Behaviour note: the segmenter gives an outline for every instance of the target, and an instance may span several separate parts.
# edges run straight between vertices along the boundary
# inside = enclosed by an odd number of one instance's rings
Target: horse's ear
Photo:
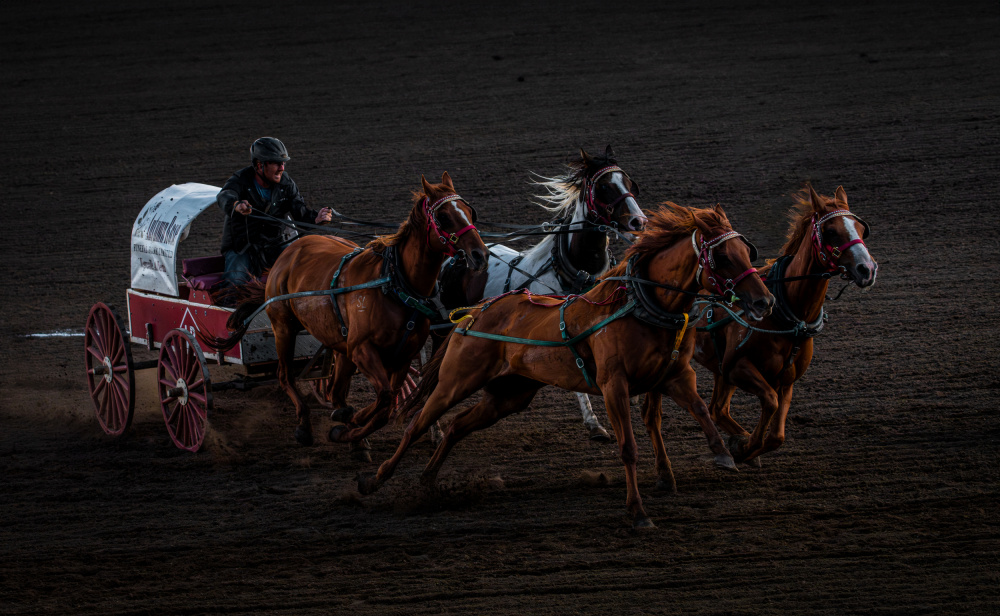
[[[822,212],[825,207],[825,203],[819,195],[813,188],[811,184],[809,184],[808,187],[810,199],[812,205],[815,212]]]
[[[425,195],[430,196],[432,191],[432,186],[428,183],[423,175],[421,175],[421,182],[423,190]]]
[[[847,207],[848,203],[846,192],[842,186],[838,186],[835,193],[835,197],[837,201],[842,202]]]
[[[447,171],[444,171],[441,179],[441,183],[447,186],[454,191],[454,187],[450,176]]]
[[[728,217],[726,213],[719,202],[712,208],[720,217],[724,221],[728,224],[729,222]]]
[[[609,163],[616,161],[616,157],[614,152],[610,144],[606,146],[605,156]]]
[[[590,165],[592,160],[589,154],[582,148],[580,148],[580,155],[581,159],[586,165]]]

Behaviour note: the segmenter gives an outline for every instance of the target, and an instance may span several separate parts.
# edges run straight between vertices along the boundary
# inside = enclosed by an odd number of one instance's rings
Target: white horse
[[[635,232],[644,229],[646,218],[634,198],[639,186],[617,164],[612,148],[608,146],[603,157],[592,157],[581,149],[579,158],[569,164],[570,170],[562,177],[550,178],[541,176],[537,183],[546,193],[538,196],[539,205],[554,214],[555,233],[548,236],[533,247],[523,252],[498,244],[487,244],[490,251],[488,275],[483,296],[487,298],[526,287],[531,293],[565,295],[582,293],[595,284],[596,278],[608,270],[612,263],[608,235],[616,230]],[[595,415],[587,394],[576,393],[581,409],[583,420],[593,440],[609,441],[610,437]]]

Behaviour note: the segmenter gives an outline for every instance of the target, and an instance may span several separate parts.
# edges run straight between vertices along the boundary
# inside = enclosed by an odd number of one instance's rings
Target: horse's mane
[[[781,256],[791,255],[795,254],[810,231],[810,226],[814,210],[810,198],[809,185],[792,194],[794,203],[788,214],[789,222],[789,228],[786,234],[786,241],[781,251]],[[824,195],[820,195],[826,204],[836,201],[835,199]],[[771,265],[776,259],[768,259],[766,264]]]
[[[568,164],[568,171],[563,175],[552,178],[533,173],[537,180],[531,182],[545,190],[544,194],[535,195],[535,204],[554,214],[564,214],[575,204],[583,191],[587,174],[587,165],[581,154]],[[615,159],[604,155],[591,157],[591,161],[602,167],[609,165],[617,164]]]
[[[692,233],[699,228],[695,221],[699,221],[711,228],[722,227],[727,229],[731,228],[729,222],[713,208],[697,209],[680,206],[672,202],[664,202],[658,209],[648,212],[648,218],[645,230],[639,233],[639,239],[627,249],[622,261],[604,275],[599,286],[608,285],[609,291],[619,285],[618,281],[603,281],[604,277],[624,275],[627,261],[635,255],[639,264],[681,240],[687,241]]]
[[[411,209],[407,220],[401,223],[396,232],[392,234],[377,237],[366,245],[376,252],[381,252],[388,246],[396,245],[401,243],[420,228],[421,222],[418,217],[421,216],[421,209],[416,206],[427,196],[423,191],[414,190],[411,194]]]

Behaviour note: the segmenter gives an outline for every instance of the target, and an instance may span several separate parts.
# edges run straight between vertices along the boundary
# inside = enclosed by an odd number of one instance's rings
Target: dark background
[[[0,613],[630,613],[995,613],[1000,585],[997,269],[1000,253],[995,203],[1000,186],[1000,11],[996,3],[542,3],[297,3],[15,3],[0,16],[0,112],[4,163],[0,175],[0,244],[6,266],[0,288]],[[442,498],[428,502],[413,486],[431,446],[420,443],[384,491],[362,499],[353,490],[354,473],[373,469],[326,442],[305,450],[292,442],[292,406],[276,388],[220,394],[205,451],[184,455],[169,444],[149,381],[131,432],[118,441],[101,434],[86,392],[80,338],[31,338],[32,333],[82,329],[88,309],[97,300],[123,305],[129,279],[128,234],[141,205],[167,185],[192,181],[218,185],[248,162],[248,145],[262,134],[281,138],[292,152],[289,172],[312,207],[327,205],[354,216],[400,221],[421,173],[436,179],[445,169],[484,219],[513,223],[540,222],[545,213],[530,204],[529,172],[557,174],[581,146],[596,153],[613,144],[621,165],[641,183],[644,208],[665,200],[702,207],[721,202],[735,225],[771,257],[782,245],[791,193],[808,181],[828,196],[843,184],[852,207],[874,227],[868,245],[881,266],[877,285],[866,295],[850,289],[834,304],[812,367],[796,388],[785,447],[735,476],[714,470],[696,423],[666,404],[664,430],[681,493],[659,495],[640,424],[640,487],[657,531],[634,534],[624,515],[624,481],[615,446],[587,442],[571,396],[549,389],[525,412],[461,443],[445,467]],[[185,257],[217,251],[221,216],[210,210],[181,247]],[[373,439],[375,464],[394,448],[400,429],[389,426]],[[758,402],[738,394],[733,415],[753,426]],[[372,393],[358,380],[352,396],[363,403]],[[708,396],[712,381],[701,372],[700,389]]]

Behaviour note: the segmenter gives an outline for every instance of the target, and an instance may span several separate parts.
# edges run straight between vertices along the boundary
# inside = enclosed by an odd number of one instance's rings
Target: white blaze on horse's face
[[[849,247],[847,253],[851,259],[851,263],[844,266],[858,287],[868,287],[874,284],[877,273],[877,267],[864,243],[860,242]],[[847,239],[844,243],[862,239],[863,225],[859,222],[847,216],[843,216],[839,218],[842,223]]]
[[[628,221],[626,230],[631,231],[639,231],[644,228],[647,220],[634,198],[630,196],[625,199],[628,210]],[[623,194],[630,192],[624,183],[625,177],[622,172],[616,171],[611,173],[609,183],[614,186]]]
[[[456,200],[447,201],[445,205],[449,206],[456,217],[460,221],[463,226],[467,226],[472,224],[472,222],[468,217],[465,212],[462,208],[458,206],[458,201]]]

